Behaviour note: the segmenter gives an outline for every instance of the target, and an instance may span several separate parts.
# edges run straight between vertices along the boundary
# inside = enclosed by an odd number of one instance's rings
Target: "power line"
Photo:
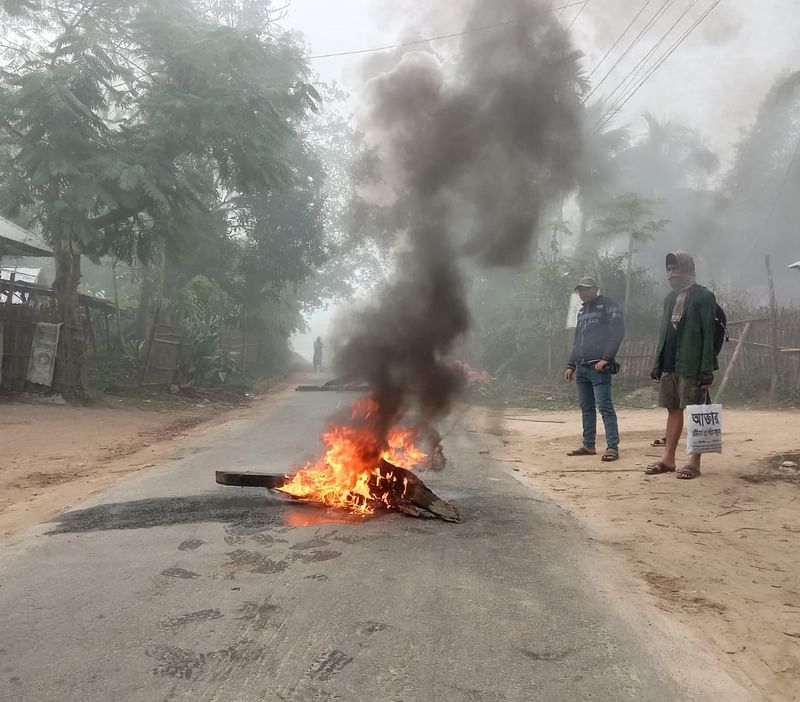
[[[619,92],[623,96],[630,85],[640,77],[640,68],[645,65],[667,38],[677,27],[696,4],[696,0],[692,0],[669,28],[654,44],[651,48],[639,61],[634,67],[606,97],[607,102],[611,102],[612,97]],[[647,67],[644,68],[646,73]]]
[[[712,4],[679,38],[660,58],[654,66],[649,70],[641,81],[632,89],[609,115],[605,122],[606,123],[622,110],[624,106],[628,103],[649,79],[671,56],[677,49],[711,13],[720,3],[723,0],[715,0]]]
[[[643,5],[631,21],[600,60],[594,67],[588,75],[586,79],[590,79],[591,77],[604,62],[613,51],[642,14],[644,11],[653,0],[645,0]]]
[[[674,2],[676,0],[664,0],[661,6],[626,48],[603,77],[591,90],[583,102],[587,102],[592,96],[612,74],[613,72],[620,63],[659,19]]]
[[[592,97],[613,73],[617,67],[650,30],[663,16],[676,0],[665,0],[662,4],[645,24],[631,42],[624,50],[598,83],[597,83],[583,101],[586,102]]]
[[[587,0],[577,0],[558,7],[542,11],[538,11],[512,19],[488,25],[470,28],[462,31],[415,40],[392,45],[331,53],[309,56],[307,60],[315,60],[336,57],[374,53],[425,44],[430,42],[458,37],[492,29],[515,24],[522,19],[546,14],[556,10],[562,10],[587,4]]]
[[[597,133],[615,117],[624,107],[638,92],[641,88],[654,74],[671,56],[680,46],[723,0],[715,0],[712,4],[681,36],[660,58],[654,66],[649,70],[641,81],[631,90],[627,94],[622,101],[599,122],[593,133]]]
[[[586,8],[590,1],[591,0],[585,0],[582,6],[578,11],[570,23],[567,28],[568,31],[572,29],[578,19]]]

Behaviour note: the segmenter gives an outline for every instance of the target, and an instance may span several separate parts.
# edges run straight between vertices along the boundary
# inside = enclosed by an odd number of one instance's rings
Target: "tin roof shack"
[[[54,291],[50,287],[36,283],[7,279],[0,279],[0,389],[9,392],[20,392],[28,389],[29,376],[32,354],[37,328],[40,324],[51,325],[57,323],[57,317]],[[117,348],[116,338],[112,330],[112,321],[116,315],[116,306],[109,300],[79,294],[87,355],[94,355]],[[59,352],[51,361],[52,366],[65,362]]]
[[[0,217],[0,257],[6,265],[0,266],[0,388],[5,391],[18,392],[27,389],[33,366],[32,357],[36,335],[45,327],[56,331],[57,316],[54,291],[49,286],[41,284],[38,269],[22,268],[11,263],[6,259],[25,257],[53,257],[52,250],[35,234],[24,229]],[[111,331],[111,320],[117,311],[115,305],[108,300],[80,294],[85,344],[89,352],[97,353],[104,347],[109,348],[115,343]],[[58,363],[69,362],[58,354],[54,346],[49,362],[51,369]]]
[[[17,258],[22,257],[52,257],[53,253],[49,246],[36,234],[25,229],[4,218],[0,217],[0,260],[9,257]]]

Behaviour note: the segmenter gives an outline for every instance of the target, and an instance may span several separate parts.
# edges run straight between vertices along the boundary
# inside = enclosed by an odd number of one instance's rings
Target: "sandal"
[[[676,476],[678,479],[687,480],[695,479],[701,475],[700,469],[694,466],[690,465],[686,465],[678,471]]]
[[[661,437],[651,442],[651,446],[656,447],[662,447],[666,446],[666,437]]]
[[[646,475],[655,475],[674,472],[676,470],[675,466],[669,466],[660,461],[646,467],[645,472]]]
[[[604,462],[611,462],[615,461],[619,459],[619,450],[616,448],[607,448],[602,456],[601,460]]]
[[[596,450],[593,448],[589,448],[584,446],[572,451],[567,453],[567,456],[593,456],[597,454]]]

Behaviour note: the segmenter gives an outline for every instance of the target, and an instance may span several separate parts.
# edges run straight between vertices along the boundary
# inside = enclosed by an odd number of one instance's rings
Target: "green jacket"
[[[677,331],[677,345],[676,374],[689,377],[697,377],[704,373],[712,372],[719,368],[718,360],[714,353],[715,318],[716,312],[716,298],[711,291],[700,285],[695,285],[689,291],[685,313]],[[660,377],[663,371],[664,360],[663,356],[669,327],[671,323],[671,312],[678,294],[672,291],[665,300],[654,373]]]

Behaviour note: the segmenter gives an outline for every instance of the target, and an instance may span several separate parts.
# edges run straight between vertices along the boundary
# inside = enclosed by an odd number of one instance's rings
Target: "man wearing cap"
[[[713,293],[696,282],[695,262],[689,254],[681,252],[667,254],[666,261],[667,277],[672,290],[665,300],[655,366],[651,374],[653,381],[659,385],[659,404],[668,411],[663,459],[645,468],[646,475],[676,472],[676,451],[683,429],[685,407],[691,404],[704,404],[707,400],[718,364],[714,348],[715,322],[717,303]],[[693,479],[700,475],[700,454],[693,454],[677,473],[679,479]]]
[[[597,409],[599,410],[604,423],[607,447],[602,457],[602,461],[616,461],[619,457],[619,434],[617,416],[612,402],[611,379],[612,373],[619,368],[615,358],[624,337],[624,323],[622,310],[615,302],[599,293],[599,287],[595,279],[587,276],[581,279],[575,289],[583,304],[578,314],[574,343],[564,378],[569,382],[575,379],[583,423],[583,446],[567,454],[571,456],[596,455]]]

